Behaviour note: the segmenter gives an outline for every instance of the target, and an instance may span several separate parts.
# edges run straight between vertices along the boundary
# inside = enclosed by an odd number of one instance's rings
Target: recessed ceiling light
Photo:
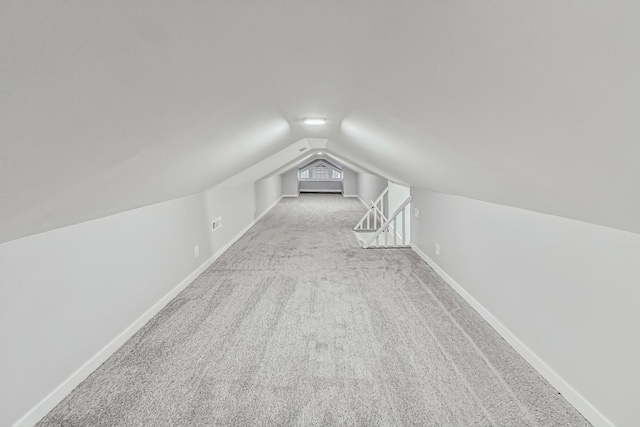
[[[322,125],[326,123],[326,119],[324,118],[304,118],[303,121],[304,124],[311,125]]]
[[[320,155],[324,154],[321,152],[316,153],[319,155]]]

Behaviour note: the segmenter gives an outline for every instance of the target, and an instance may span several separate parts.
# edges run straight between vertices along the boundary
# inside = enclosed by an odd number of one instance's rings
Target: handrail
[[[360,229],[367,218],[371,213],[374,208],[380,216],[381,215],[380,221],[386,221],[386,218],[382,212],[378,207],[378,203],[382,200],[387,193],[388,193],[389,189],[387,186],[383,191],[378,197],[375,201],[371,201],[371,204],[365,213],[361,218],[353,229],[354,231]]]
[[[402,212],[403,212],[406,207],[412,200],[412,196],[409,196],[391,216],[385,222],[368,240],[364,242],[363,247],[366,248],[376,239],[378,238],[380,234],[388,228],[393,220]],[[406,236],[402,236],[403,244]],[[394,229],[394,233],[396,232]]]
[[[374,205],[378,205],[376,204],[388,193],[389,189],[389,187],[387,186],[375,201],[376,202],[373,202]]]

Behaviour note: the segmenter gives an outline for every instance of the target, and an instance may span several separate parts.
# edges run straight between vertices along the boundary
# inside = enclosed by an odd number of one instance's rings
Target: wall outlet
[[[415,217],[419,217],[419,210],[418,208],[414,208],[414,213]]]
[[[435,254],[439,256],[440,254],[440,246],[437,242],[435,245]]]
[[[220,217],[216,219],[212,222],[212,230],[216,230],[222,226],[222,217]]]
[[[197,258],[199,255],[199,245],[196,245],[194,248],[194,258]]]

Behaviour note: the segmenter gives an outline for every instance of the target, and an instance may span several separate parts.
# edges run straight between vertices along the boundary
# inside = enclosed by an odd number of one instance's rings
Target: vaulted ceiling
[[[367,169],[414,186],[640,232],[640,3],[636,1],[363,1],[276,0],[255,2],[83,1],[48,2],[23,0],[0,2],[0,242],[201,191],[228,180],[271,157],[272,172],[296,160],[287,150],[303,141],[322,141],[330,151]],[[328,117],[326,126],[308,127],[300,122],[306,116]]]

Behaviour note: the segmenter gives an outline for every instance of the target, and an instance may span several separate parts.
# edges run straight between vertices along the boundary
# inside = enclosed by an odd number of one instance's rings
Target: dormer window
[[[341,181],[343,176],[342,173],[342,169],[336,165],[324,159],[317,159],[299,168],[299,179],[306,181]]]

